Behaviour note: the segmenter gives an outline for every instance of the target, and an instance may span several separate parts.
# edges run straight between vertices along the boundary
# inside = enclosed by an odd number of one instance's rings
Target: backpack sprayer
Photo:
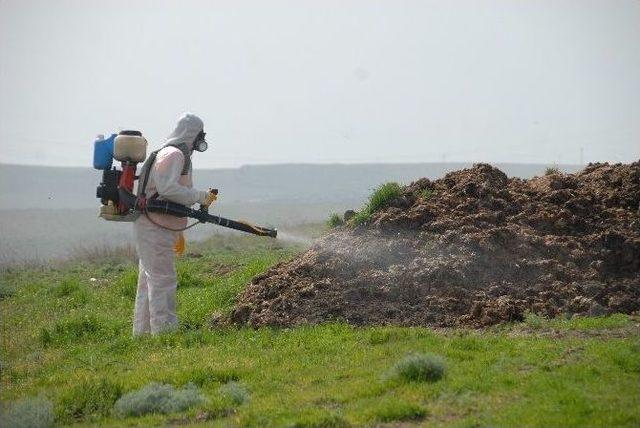
[[[276,238],[277,230],[254,225],[247,223],[209,214],[207,207],[201,206],[199,210],[193,209],[183,205],[167,201],[146,197],[143,192],[138,195],[133,194],[134,182],[139,178],[136,173],[138,163],[145,161],[146,156],[147,142],[140,131],[122,131],[107,138],[99,135],[94,144],[94,168],[103,171],[102,181],[97,189],[96,196],[100,199],[102,204],[99,216],[109,221],[132,222],[142,214],[153,213],[169,214],[178,217],[188,217],[198,220],[192,226],[198,223],[210,223],[252,234]],[[143,183],[139,183],[144,190],[150,171],[146,171],[144,175]],[[152,152],[148,163],[150,170],[157,152]],[[121,162],[121,170],[112,165],[114,159]],[[212,192],[217,193],[217,189]]]

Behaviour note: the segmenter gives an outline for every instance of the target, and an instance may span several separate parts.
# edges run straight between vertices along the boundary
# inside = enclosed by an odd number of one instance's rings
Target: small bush
[[[2,426],[12,428],[47,428],[52,426],[54,422],[53,404],[48,400],[39,396],[38,398],[28,398],[12,403],[6,413],[2,415]]]
[[[115,402],[122,394],[122,387],[119,383],[115,383],[105,379],[98,381],[85,381],[78,385],[67,390],[61,397],[58,404],[56,413],[59,421],[63,421],[69,423],[75,420],[83,420],[90,416],[108,416]]]
[[[550,175],[559,174],[561,173],[560,169],[555,165],[548,167],[545,170],[545,174],[546,176]]]
[[[115,414],[121,417],[134,416],[139,416],[151,413],[158,413],[165,414],[179,412],[204,402],[204,398],[197,388],[193,384],[189,384],[183,389],[177,390],[171,385],[155,383],[151,383],[143,388],[126,394],[116,401],[114,408]]]
[[[433,382],[437,381],[443,377],[446,369],[444,362],[440,357],[430,354],[411,354],[396,363],[391,371],[391,377],[397,378],[404,381],[415,382]]]
[[[370,221],[371,217],[375,212],[388,206],[391,201],[399,197],[402,192],[401,186],[395,182],[390,182],[381,185],[375,189],[369,198],[367,205],[355,214],[351,221],[356,224],[364,224]]]
[[[236,405],[240,405],[248,401],[249,397],[249,392],[245,386],[236,382],[232,381],[221,386],[219,389],[220,394],[225,397],[231,400],[232,403]]]
[[[335,228],[344,224],[344,222],[342,218],[339,214],[335,213],[332,213],[329,217],[327,221],[327,226],[331,228]]]
[[[368,412],[368,417],[374,421],[386,423],[388,422],[418,420],[424,418],[428,413],[425,407],[414,404],[405,402],[398,399],[387,399],[372,407]]]

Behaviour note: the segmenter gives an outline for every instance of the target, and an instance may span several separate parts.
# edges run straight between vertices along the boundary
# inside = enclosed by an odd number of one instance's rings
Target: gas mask
[[[196,137],[193,144],[193,149],[194,151],[203,152],[207,150],[208,146],[208,144],[205,139],[206,134],[202,129]]]

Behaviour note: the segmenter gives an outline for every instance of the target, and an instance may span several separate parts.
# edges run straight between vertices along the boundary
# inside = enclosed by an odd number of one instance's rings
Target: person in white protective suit
[[[155,334],[177,328],[176,304],[177,277],[174,262],[174,245],[184,244],[182,232],[186,226],[187,219],[159,213],[148,213],[140,216],[134,223],[134,229],[136,249],[139,259],[139,273],[135,306],[133,334],[138,335],[148,333]],[[156,198],[190,206],[197,203],[208,207],[215,199],[215,194],[209,191],[196,190],[192,186],[191,154],[195,151],[203,151],[207,148],[202,120],[194,114],[186,113],[180,117],[174,130],[167,138],[163,146],[157,153],[155,161],[149,159],[142,168],[139,186],[144,182],[144,176],[148,174],[146,188],[144,192],[147,198]]]

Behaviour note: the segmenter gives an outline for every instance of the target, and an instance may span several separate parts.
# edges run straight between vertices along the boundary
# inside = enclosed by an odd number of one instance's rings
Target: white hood
[[[179,119],[175,128],[165,141],[164,146],[171,145],[175,145],[184,143],[188,148],[192,150],[194,141],[196,137],[203,129],[203,121],[197,116],[191,113],[183,113]]]

